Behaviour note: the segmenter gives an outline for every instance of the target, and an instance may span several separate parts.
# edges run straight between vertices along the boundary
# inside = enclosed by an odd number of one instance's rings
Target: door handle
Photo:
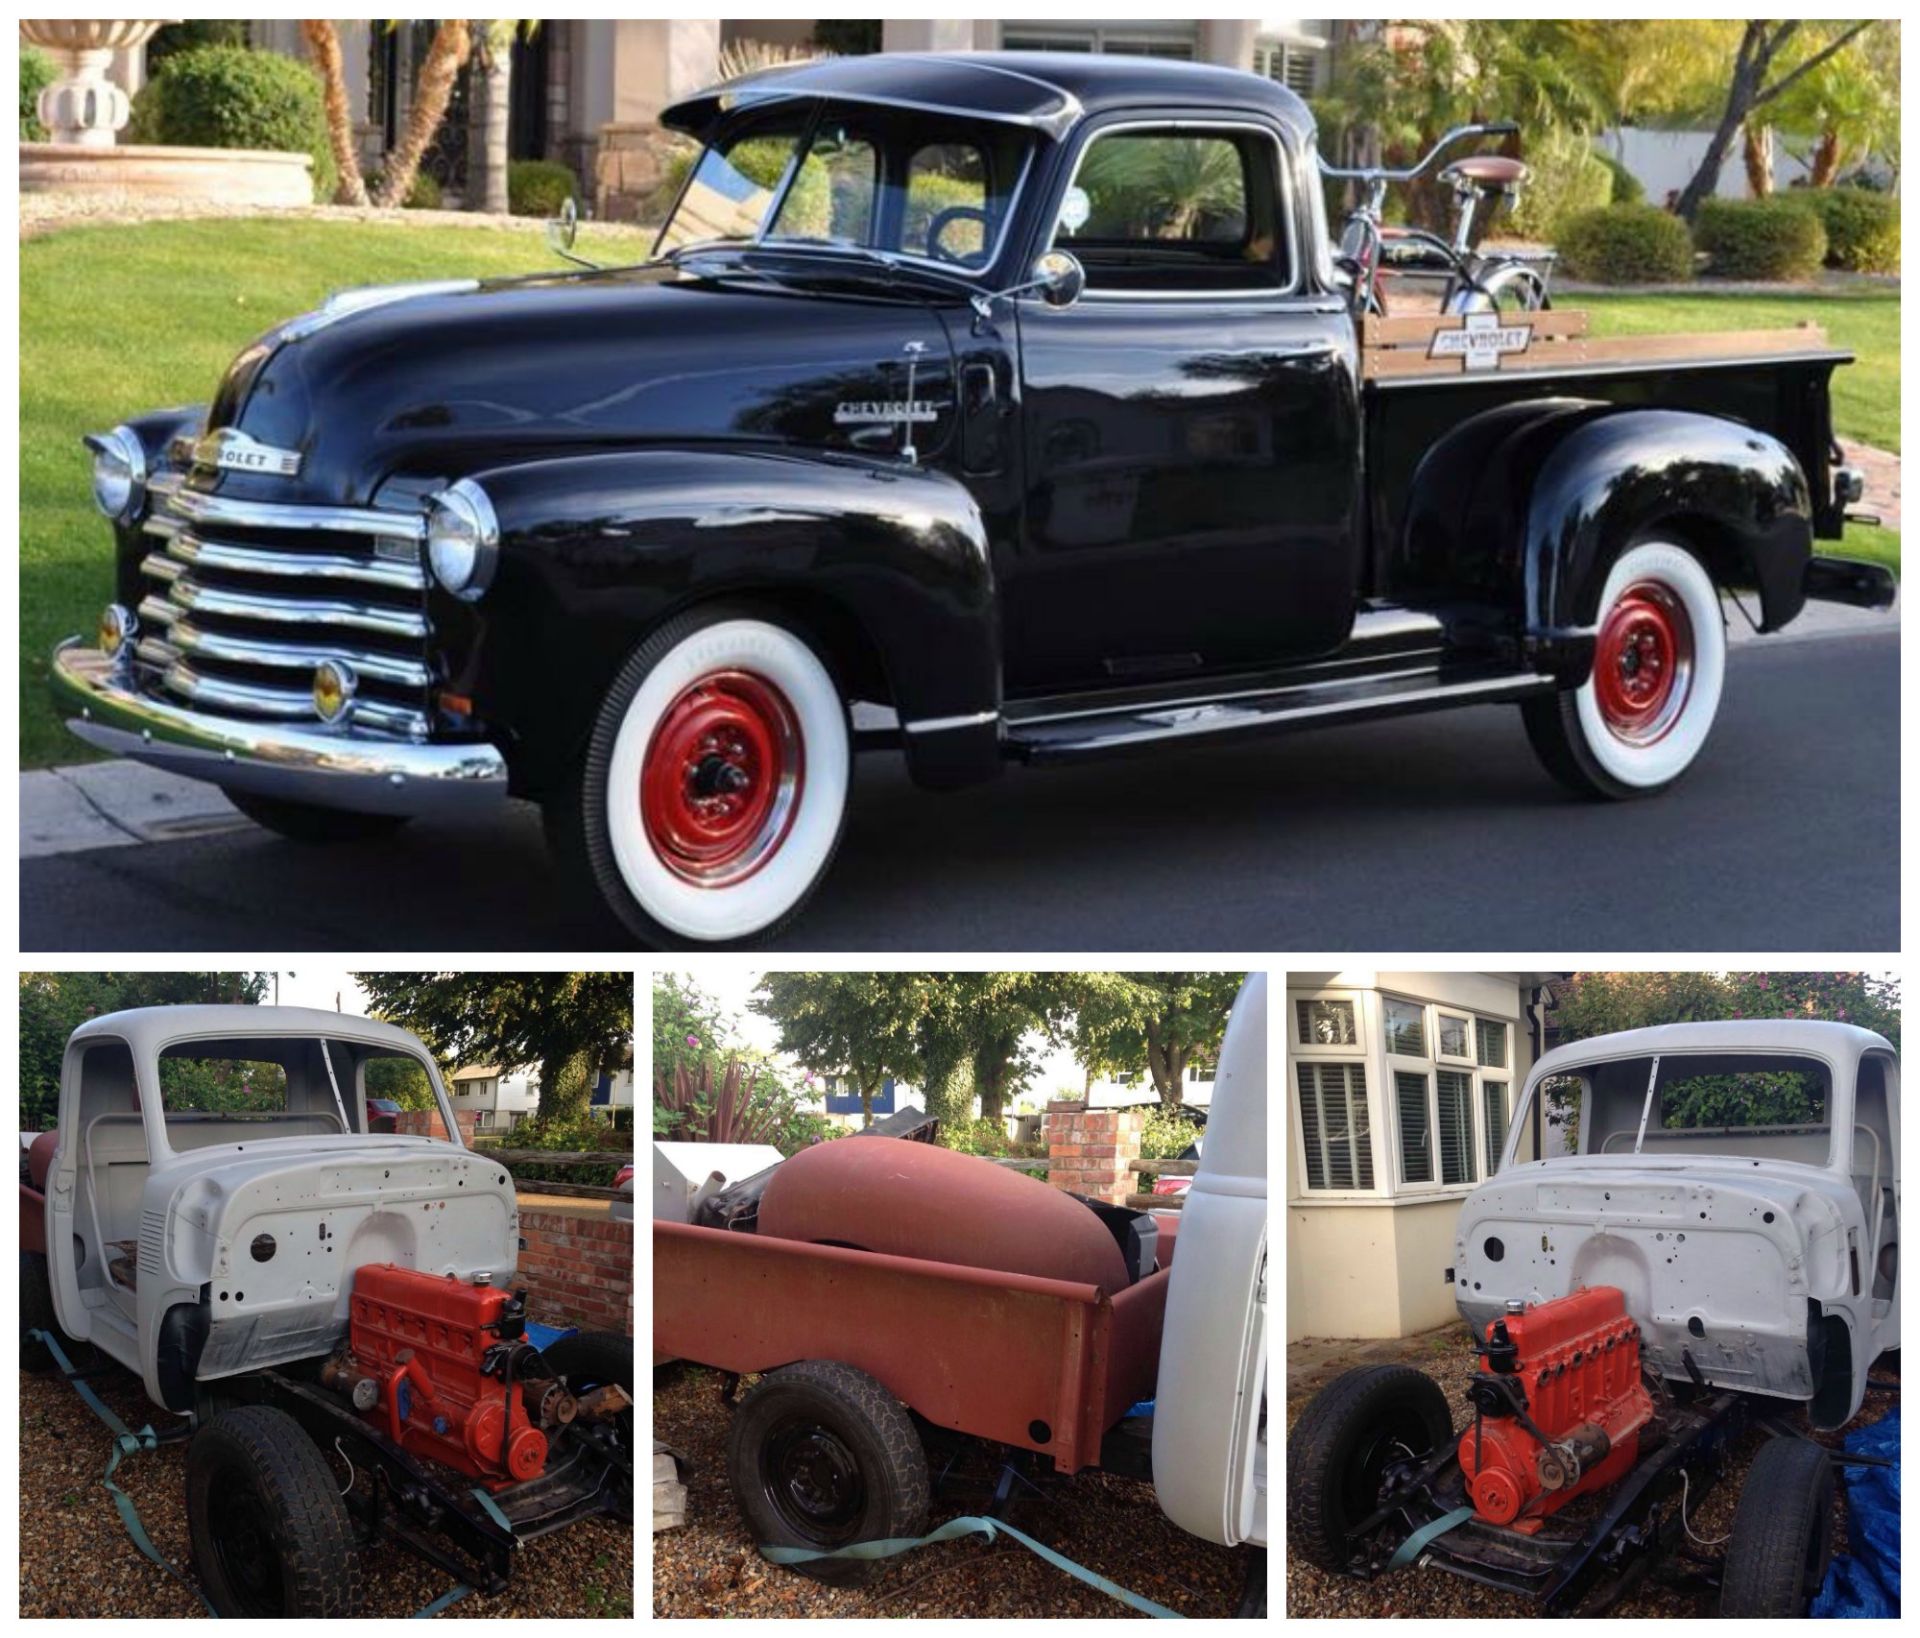
[[[962,369],[963,392],[967,413],[972,414],[982,413],[994,407],[998,400],[997,372],[992,362],[976,361],[965,364]]]

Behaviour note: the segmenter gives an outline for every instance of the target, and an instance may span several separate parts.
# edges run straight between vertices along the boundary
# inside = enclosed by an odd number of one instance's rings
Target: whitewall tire
[[[1650,539],[1628,548],[1613,565],[1601,598],[1592,674],[1578,690],[1528,701],[1523,709],[1529,737],[1550,773],[1581,794],[1617,799],[1653,794],[1673,784],[1696,761],[1713,728],[1725,680],[1726,632],[1718,591],[1703,564],[1684,547]]]
[[[852,766],[848,711],[832,675],[810,644],[794,630],[749,611],[717,607],[677,617],[647,639],[625,665],[602,705],[574,797],[549,811],[549,831],[629,929],[650,942],[720,945],[769,935],[798,911],[825,873],[839,844]]]

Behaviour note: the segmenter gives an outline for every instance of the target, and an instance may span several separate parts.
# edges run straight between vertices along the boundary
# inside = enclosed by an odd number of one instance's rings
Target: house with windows
[[[1287,1316],[1289,1337],[1395,1337],[1444,1324],[1455,1316],[1451,1274],[1456,1213],[1471,1188],[1498,1170],[1518,1092],[1541,1051],[1550,973],[1406,973],[1352,971],[1289,974],[1284,1023],[1287,1033]]]
[[[1047,20],[890,19],[870,24],[803,20],[603,18],[541,20],[525,29],[511,50],[507,152],[512,159],[547,159],[569,164],[582,180],[582,199],[601,219],[631,219],[653,194],[665,171],[658,115],[663,108],[718,81],[722,49],[762,47],[792,55],[817,50],[823,37],[837,50],[940,51],[1041,50],[1146,55],[1235,66],[1282,81],[1305,96],[1324,87],[1332,51],[1343,33],[1372,25],[1316,20],[1081,19]],[[415,79],[437,25],[434,21],[353,22],[338,24],[363,165],[374,170],[405,128]],[[424,167],[454,200],[464,196],[473,153],[470,87],[464,75]],[[299,20],[250,21],[248,37],[256,46],[302,56],[307,52]],[[116,64],[115,78],[137,90],[141,64]]]
[[[460,1068],[448,1079],[447,1088],[457,1115],[464,1111],[476,1112],[475,1130],[481,1132],[508,1131],[532,1118],[538,1106],[538,1081],[533,1071],[524,1069],[504,1073],[496,1066],[481,1065]]]

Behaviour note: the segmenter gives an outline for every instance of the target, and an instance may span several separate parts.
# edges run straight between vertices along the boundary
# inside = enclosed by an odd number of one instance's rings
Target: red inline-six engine
[[[1633,1467],[1640,1431],[1653,1416],[1653,1401],[1641,1378],[1640,1329],[1627,1313],[1620,1290],[1598,1286],[1531,1307],[1512,1304],[1507,1316],[1492,1323],[1483,1346],[1483,1368],[1468,1390],[1477,1415],[1458,1446],[1461,1464],[1477,1514],[1485,1521],[1530,1531],[1576,1496],[1611,1483]]]
[[[448,1276],[433,1276],[391,1264],[363,1267],[355,1273],[348,1344],[323,1368],[322,1381],[349,1396],[357,1409],[404,1449],[448,1465],[497,1489],[541,1474],[548,1458],[548,1432],[572,1420],[577,1408],[571,1396],[540,1360],[539,1351],[525,1339],[525,1295]]]

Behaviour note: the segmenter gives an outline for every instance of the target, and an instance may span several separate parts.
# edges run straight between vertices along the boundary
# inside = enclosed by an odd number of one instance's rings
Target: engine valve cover
[[[1577,1496],[1609,1485],[1632,1469],[1637,1453],[1639,1432],[1653,1416],[1653,1402],[1641,1376],[1640,1333],[1616,1287],[1595,1287],[1509,1314],[1490,1325],[1479,1373],[1470,1391],[1477,1418],[1460,1439],[1459,1459],[1477,1515],[1489,1523],[1530,1528]]]

